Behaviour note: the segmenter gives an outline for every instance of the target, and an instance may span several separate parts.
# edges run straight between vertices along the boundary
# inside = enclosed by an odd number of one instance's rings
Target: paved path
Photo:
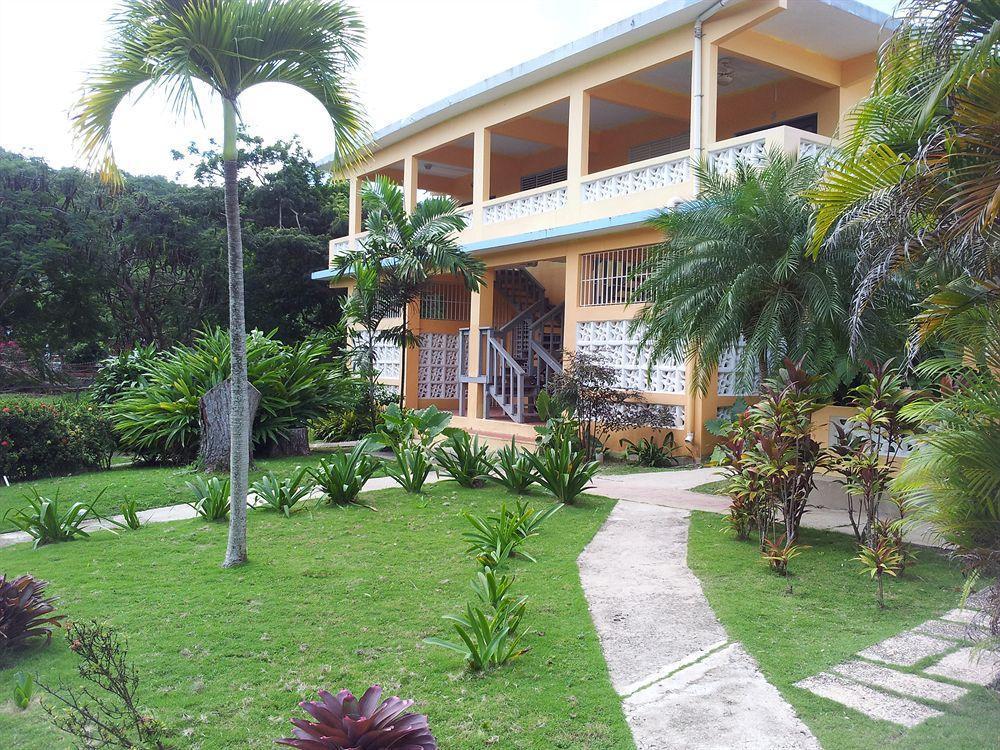
[[[190,505],[184,504],[161,507],[137,512],[142,525],[156,523],[183,520],[196,517],[197,513]],[[366,482],[362,490],[364,492],[393,488],[399,485],[390,477],[375,477]],[[0,548],[31,541],[31,537],[25,532],[8,532],[0,534]],[[92,521],[84,524],[84,529],[88,531],[117,528],[112,524],[102,521]],[[429,476],[425,482],[430,485],[440,480],[440,476]],[[120,515],[111,517],[112,521],[123,523],[125,519]],[[319,497],[323,494],[318,491],[309,496],[311,500]],[[254,497],[252,492],[249,497],[249,505],[255,506]]]
[[[613,685],[620,695],[638,750],[726,750],[759,748],[819,750],[819,743],[773,686],[762,675],[752,657],[737,643],[732,643],[712,611],[698,581],[686,564],[689,511],[629,501],[619,502],[604,525],[579,558],[580,577],[603,648]]]
[[[591,492],[613,498],[673,508],[725,513],[729,504],[728,497],[691,491],[693,487],[722,479],[722,474],[717,467],[700,468],[615,475],[597,475],[592,482],[594,488]],[[802,526],[848,534],[853,533],[847,512],[847,499],[840,485],[829,477],[817,477],[817,486],[810,496],[808,509],[802,520]],[[927,527],[913,526],[903,532],[909,542],[930,546],[939,546]],[[893,508],[890,503],[883,503],[882,514],[887,516]]]

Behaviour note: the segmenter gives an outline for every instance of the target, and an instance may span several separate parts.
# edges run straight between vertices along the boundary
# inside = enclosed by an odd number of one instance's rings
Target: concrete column
[[[470,310],[469,365],[468,375],[473,376],[479,376],[485,374],[479,370],[480,356],[480,328],[491,326],[493,322],[493,314],[495,270],[487,269],[484,276],[484,282],[478,293],[472,293]],[[467,398],[467,413],[469,417],[480,418],[482,414],[484,393],[482,384],[470,383]]]
[[[416,156],[408,156],[403,158],[403,180],[404,208],[407,213],[412,213],[417,204],[417,193],[419,161]]]
[[[420,347],[409,347],[406,352],[404,368],[404,405],[409,408],[418,408],[418,388],[420,353]],[[419,299],[409,303],[407,310],[407,326],[413,334],[419,336],[421,330],[420,303]]]
[[[568,129],[567,178],[570,185],[569,198],[570,202],[580,201],[580,191],[572,187],[578,185],[582,177],[589,172],[590,110],[590,94],[585,91],[576,91],[571,94],[569,102]]]
[[[356,176],[349,177],[349,210],[348,235],[352,236],[362,231],[362,217],[360,187],[360,177]]]
[[[474,131],[473,195],[473,204],[477,208],[490,199],[490,172],[491,132],[487,127]]]
[[[566,363],[567,354],[575,350],[576,346],[576,330],[577,320],[580,310],[579,302],[580,282],[580,252],[567,252],[565,267],[565,306],[563,326],[563,339],[564,367]]]

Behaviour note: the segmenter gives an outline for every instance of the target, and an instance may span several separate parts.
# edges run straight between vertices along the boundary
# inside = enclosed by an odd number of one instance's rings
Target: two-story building
[[[636,282],[631,273],[650,245],[662,239],[644,223],[652,213],[693,197],[698,190],[690,164],[701,159],[724,171],[739,160],[759,161],[771,146],[802,156],[816,155],[849,127],[844,116],[871,88],[878,46],[889,35],[888,16],[854,0],[671,0],[459,92],[377,132],[371,158],[351,174],[349,235],[330,242],[331,257],[363,239],[359,186],[376,174],[388,175],[402,186],[408,207],[426,193],[452,195],[462,206],[469,223],[459,240],[488,266],[487,283],[479,293],[469,294],[455,279],[439,278],[407,313],[422,346],[407,354],[404,400],[411,408],[433,404],[456,412],[455,424],[485,436],[533,438],[534,397],[570,351],[590,353],[618,371],[621,386],[635,389],[673,414],[677,441],[686,440],[696,454],[710,444],[703,424],[734,401],[733,361],[723,362],[704,397],[691,388],[688,363],[667,360],[652,362],[628,329],[638,307],[625,305]],[[379,352],[379,366],[385,383],[399,384],[401,361],[399,349],[386,345]],[[314,279],[331,279],[331,271],[317,271]]]

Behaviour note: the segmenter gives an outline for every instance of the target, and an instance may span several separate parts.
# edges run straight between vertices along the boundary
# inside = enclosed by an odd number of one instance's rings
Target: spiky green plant
[[[314,96],[324,107],[334,128],[336,149],[341,157],[351,158],[366,152],[369,137],[347,76],[358,60],[363,38],[362,22],[355,11],[339,0],[126,0],[112,20],[113,32],[103,64],[89,76],[73,116],[76,132],[83,151],[99,166],[104,177],[115,184],[122,182],[111,145],[112,121],[118,107],[136,90],[156,89],[166,93],[177,116],[201,112],[197,85],[202,85],[222,99],[223,165],[228,245],[231,398],[232,445],[230,534],[224,565],[228,567],[246,562],[246,511],[250,442],[242,238],[238,190],[237,131],[241,95],[250,88],[265,83],[289,83]]]
[[[208,521],[224,521],[228,519],[230,514],[230,483],[228,478],[213,477],[207,480],[201,476],[197,476],[191,481],[185,483],[196,499],[186,504],[194,509],[198,516]]]
[[[589,460],[584,450],[576,450],[568,443],[563,443],[559,447],[541,448],[533,454],[528,455],[538,478],[538,483],[554,495],[559,502],[571,505],[580,494],[591,487],[590,482],[599,469],[599,463]]]
[[[537,482],[538,477],[526,450],[516,447],[513,437],[510,445],[502,447],[495,453],[492,472],[494,478],[515,494],[521,495],[527,493],[532,485]]]
[[[375,475],[382,465],[381,461],[371,454],[372,444],[367,441],[361,441],[349,451],[335,453],[328,458],[321,459],[318,465],[309,472],[317,487],[324,493],[325,501],[333,505],[347,505],[356,501],[366,482]]]
[[[34,539],[34,548],[49,544],[70,541],[80,538],[88,538],[89,534],[85,527],[89,520],[99,520],[115,523],[108,519],[104,519],[93,510],[94,506],[107,489],[102,490],[91,503],[73,502],[67,505],[60,502],[58,497],[48,498],[41,495],[36,488],[32,487],[30,496],[25,497],[29,506],[18,509],[10,509],[3,518]]]
[[[275,510],[289,517],[294,507],[309,497],[313,487],[304,481],[309,474],[309,467],[300,467],[295,468],[292,474],[284,478],[280,478],[272,472],[267,473],[251,485],[250,490],[265,507]]]
[[[481,443],[478,436],[472,437],[464,430],[449,427],[444,432],[447,438],[435,447],[434,456],[439,466],[452,478],[462,486],[472,488],[479,488],[483,486],[493,467],[489,454],[489,448],[485,443]]]
[[[393,446],[394,461],[388,462],[385,466],[385,473],[394,479],[407,493],[418,494],[422,493],[424,485],[433,467],[428,458],[426,450],[418,445],[412,445]]]

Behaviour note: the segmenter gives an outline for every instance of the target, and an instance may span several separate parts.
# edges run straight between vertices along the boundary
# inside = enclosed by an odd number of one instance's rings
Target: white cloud
[[[368,26],[368,46],[356,82],[374,127],[382,126],[482,79],[653,5],[655,0],[513,0],[487,0],[366,0],[356,3]],[[117,4],[116,0],[0,0],[0,147],[44,157],[56,166],[80,164],[71,138],[69,112],[78,95],[87,69],[98,63],[109,28],[107,20]],[[178,170],[169,153],[193,140],[203,143],[221,133],[221,110],[216,102],[206,108],[204,126],[194,121],[176,122],[158,95],[149,95],[133,105],[123,107],[115,121],[114,144],[120,165],[129,172],[173,175]],[[247,93],[243,99],[243,114],[251,131],[269,140],[298,134],[316,156],[331,151],[332,131],[319,104],[302,92],[280,85],[267,85]],[[894,0],[870,0],[871,4],[890,10]]]

